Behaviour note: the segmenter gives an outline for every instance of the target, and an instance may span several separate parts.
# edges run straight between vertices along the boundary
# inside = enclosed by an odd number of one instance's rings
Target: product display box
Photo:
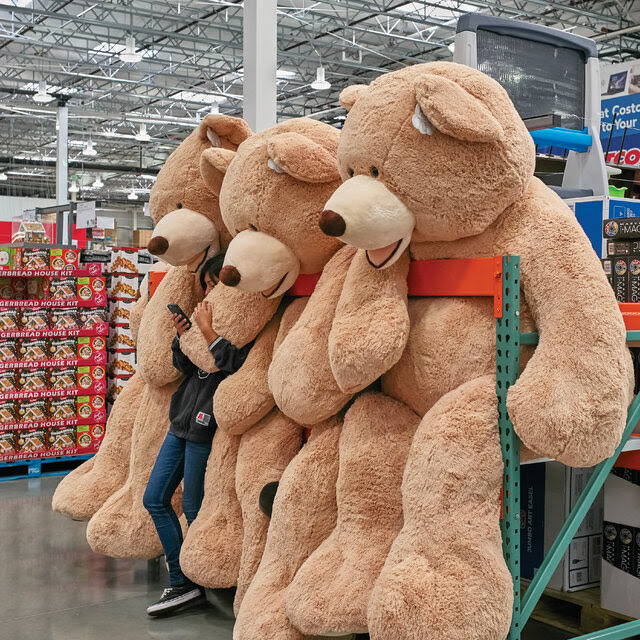
[[[602,260],[603,267],[616,296],[617,302],[625,302],[640,303],[640,256],[626,255],[620,255],[613,258],[607,258]]]
[[[125,326],[129,326],[132,310],[136,302],[134,299],[129,299],[125,300],[111,300],[109,303],[108,321],[113,325]]]
[[[115,350],[135,350],[136,346],[130,327],[126,326],[115,326],[110,329],[109,336],[108,348]]]
[[[632,218],[630,219],[605,219],[603,222],[603,237],[607,240],[615,240],[638,239],[640,238],[640,218]]]
[[[121,299],[126,299],[135,300],[139,286],[138,280],[138,276],[134,274],[119,274],[112,277],[112,285],[110,293],[112,298]]]
[[[593,468],[584,469],[567,467],[557,462],[521,465],[521,575],[523,579],[532,579],[593,472]],[[549,588],[566,591],[576,591],[597,586],[600,582],[600,557],[602,549],[603,496],[601,491],[572,540],[568,549],[548,584]]]
[[[637,473],[631,472],[629,479],[611,473],[604,484],[604,511],[601,598],[601,607],[634,618],[640,617],[640,486],[633,480]]]
[[[79,267],[79,255],[77,249],[57,248],[52,248],[49,250],[50,254],[50,268],[57,270],[77,270]]]
[[[137,371],[136,359],[136,355],[135,351],[117,351],[109,350],[107,368],[109,377],[126,376],[131,376]]]
[[[107,363],[106,344],[106,339],[102,336],[93,336],[91,337],[80,337],[77,339],[78,343],[78,359],[86,361],[92,360],[99,364]]]
[[[138,251],[134,249],[113,248],[115,249],[111,253],[111,261],[109,265],[109,272],[112,273],[129,274],[138,275],[139,271]]]

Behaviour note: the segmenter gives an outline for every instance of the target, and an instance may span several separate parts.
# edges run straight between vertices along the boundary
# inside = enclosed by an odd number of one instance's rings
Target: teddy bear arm
[[[518,381],[508,392],[508,409],[516,431],[526,446],[539,454],[557,459],[571,466],[592,466],[612,455],[620,440],[626,420],[626,411],[633,394],[633,368],[626,342],[625,326],[615,298],[598,258],[575,218],[561,201],[544,187],[544,192],[534,185],[535,197],[528,198],[518,211],[513,212],[512,247],[506,252],[521,255],[521,289],[530,307],[540,336],[539,344]]]
[[[400,358],[408,342],[410,324],[408,312],[407,281],[409,258],[407,253],[388,269],[376,270],[369,265],[364,251],[358,251],[349,269],[337,308],[329,337],[329,354],[333,375],[342,392],[353,393],[363,389],[391,368]]]
[[[234,435],[240,435],[252,427],[273,409],[275,402],[268,386],[268,370],[272,357],[274,345],[278,331],[280,316],[276,315],[258,336],[245,361],[238,371],[224,380],[219,386],[214,396],[214,413],[218,426]]]
[[[282,341],[278,341],[269,370],[269,386],[279,408],[287,415],[300,424],[313,425],[337,413],[352,396],[340,390],[331,371],[328,347],[329,335],[346,276],[355,252],[354,247],[346,246],[337,252],[327,264],[313,293],[299,317]],[[282,321],[288,324],[287,313]]]

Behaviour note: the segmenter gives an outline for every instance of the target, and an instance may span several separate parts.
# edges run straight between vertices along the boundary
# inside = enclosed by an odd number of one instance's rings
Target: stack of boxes
[[[5,247],[0,249],[0,425],[0,460],[5,461],[95,452],[103,439],[106,416],[106,342],[107,338],[105,281],[98,265],[87,265],[86,269],[78,270],[78,254],[74,249]]]
[[[108,375],[108,396],[109,409],[115,401],[125,384],[136,371],[136,359],[135,342],[131,333],[130,322],[131,312],[138,296],[140,268],[138,251],[134,249],[114,249],[108,269],[110,275],[109,304]]]
[[[629,218],[625,219],[606,219],[603,224],[603,236],[607,241],[607,257],[602,260],[603,266],[606,274],[619,302],[640,303],[640,218]]]

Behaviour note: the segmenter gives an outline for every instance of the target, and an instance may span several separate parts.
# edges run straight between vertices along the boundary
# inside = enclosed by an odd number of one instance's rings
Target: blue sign
[[[640,168],[640,94],[632,94],[615,98],[603,99],[601,103],[601,142],[605,156],[606,162],[613,164],[636,165]]]

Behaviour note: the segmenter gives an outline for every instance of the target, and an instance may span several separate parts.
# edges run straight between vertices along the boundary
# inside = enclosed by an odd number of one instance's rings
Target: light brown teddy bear
[[[333,318],[326,318],[321,331],[328,336],[328,363],[304,357],[317,336],[292,329],[274,355],[269,384],[279,407],[294,419],[313,416],[308,389],[314,385],[316,372],[329,366],[341,391],[354,393],[382,375],[382,390],[387,396],[422,418],[412,442],[402,484],[402,528],[394,541],[367,604],[367,626],[373,640],[449,639],[456,640],[501,640],[508,633],[514,588],[502,555],[498,499],[503,469],[499,440],[495,371],[495,328],[491,301],[480,298],[414,298],[406,301],[406,248],[412,259],[452,259],[512,254],[521,256],[521,317],[523,331],[538,330],[541,341],[529,361],[523,348],[521,377],[508,393],[508,410],[524,446],[573,466],[591,466],[612,455],[620,439],[632,393],[633,375],[622,318],[598,259],[573,214],[557,196],[534,177],[534,143],[503,88],[479,71],[451,63],[420,64],[380,77],[368,87],[352,87],[340,97],[349,112],[339,143],[338,166],[345,183],[333,194],[319,224],[327,234],[359,248],[343,284]],[[376,447],[355,461],[355,452],[375,429],[390,430],[374,413],[362,413],[349,443],[342,435],[338,487],[338,524],[331,537],[303,566],[287,592],[287,613],[301,632],[344,631],[353,620],[351,594],[342,581],[346,568],[357,565],[356,548],[344,543],[344,532],[357,535],[364,551],[375,532],[379,504],[348,490],[373,479],[369,456],[383,464],[388,451]],[[294,366],[296,385],[286,384],[284,372]]]
[[[164,277],[155,294],[145,306],[137,339],[138,375],[145,384],[137,394],[128,475],[123,484],[92,517],[87,528],[87,538],[93,550],[110,556],[152,558],[163,552],[151,519],[142,504],[142,496],[160,446],[167,429],[170,399],[180,382],[181,374],[172,366],[171,343],[175,334],[167,304],[176,303],[188,314],[203,299],[199,270],[207,257],[215,255],[228,237],[220,216],[217,197],[208,190],[200,174],[200,157],[205,150],[215,146],[233,150],[250,132],[248,126],[240,120],[218,115],[208,115],[201,124],[171,155],[163,167],[151,192],[150,211],[156,226],[148,249],[173,266]],[[179,495],[174,500],[179,511]]]
[[[235,237],[229,246],[220,276],[222,283],[210,295],[214,311],[227,308],[219,299],[233,295],[258,295],[275,308],[298,275],[319,272],[341,243],[322,235],[317,222],[327,199],[340,184],[336,166],[338,131],[322,122],[295,118],[246,139],[235,153],[219,149],[209,149],[202,156],[202,173],[210,189],[219,195],[222,218]],[[199,584],[211,587],[238,586],[235,605],[237,611],[262,557],[269,521],[259,508],[259,494],[265,484],[278,480],[293,457],[299,452],[302,441],[302,428],[278,411],[268,387],[268,369],[277,335],[294,322],[305,301],[297,299],[284,313],[277,313],[258,337],[241,370],[221,383],[214,398],[214,412],[218,426],[207,470],[205,497],[198,517],[189,530],[181,551],[181,566],[186,575]],[[180,340],[184,351],[202,368],[211,370],[213,363],[197,331],[191,330]]]
[[[140,395],[144,387],[144,382],[140,374],[135,373],[128,381],[109,415],[105,431],[105,437],[98,452],[92,457],[63,478],[57,487],[52,500],[52,509],[75,520],[89,520],[111,495],[123,485],[128,475],[132,433]],[[148,278],[146,275],[140,286],[140,297],[134,305],[131,314],[130,324],[133,337],[137,340],[138,331],[148,299]],[[169,265],[158,263],[152,269],[165,271]]]

